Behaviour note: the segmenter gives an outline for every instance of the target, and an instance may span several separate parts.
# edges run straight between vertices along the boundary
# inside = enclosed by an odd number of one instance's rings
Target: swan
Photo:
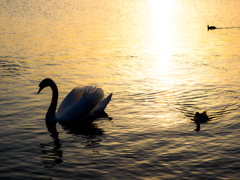
[[[112,92],[107,98],[103,99],[104,95],[103,89],[92,86],[76,87],[64,98],[58,109],[57,114],[56,111],[57,104],[58,98],[58,90],[57,86],[53,80],[49,78],[45,78],[47,79],[42,80],[38,87],[40,87],[38,93],[40,93],[44,88],[49,86],[52,90],[52,100],[46,114],[46,122],[62,122],[76,120],[82,120],[96,117],[103,112],[107,105],[110,101],[112,96]]]
[[[214,26],[211,26],[207,25],[208,30],[211,29],[218,29]]]

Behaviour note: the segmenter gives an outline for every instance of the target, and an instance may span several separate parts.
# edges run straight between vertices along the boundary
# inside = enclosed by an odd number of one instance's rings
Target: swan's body
[[[39,89],[38,93],[44,88],[50,86],[52,90],[52,100],[46,115],[46,121],[60,122],[64,121],[81,120],[95,117],[99,114],[103,112],[105,108],[110,101],[111,100],[112,92],[107,98],[103,99],[104,95],[103,91],[101,88],[97,88],[92,86],[78,87],[74,88],[64,99],[60,105],[56,114],[56,110],[58,98],[58,89],[56,85],[52,79],[46,78],[39,85],[40,89]]]
[[[211,26],[207,25],[208,30],[218,29],[214,26]]]

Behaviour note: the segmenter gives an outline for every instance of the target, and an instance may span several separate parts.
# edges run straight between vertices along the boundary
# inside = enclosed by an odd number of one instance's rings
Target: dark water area
[[[191,1],[185,0],[153,1],[94,1],[88,2],[76,0],[70,1],[40,1],[22,0],[17,3],[10,0],[5,0],[0,3],[0,152],[0,179],[25,179],[131,179],[239,179],[240,173],[240,69],[240,43],[239,39],[240,29],[239,2],[231,0],[221,1]],[[49,87],[38,94],[39,83],[46,77],[55,80],[59,91],[58,105],[69,92],[77,86],[95,85],[102,88],[106,96],[113,91],[113,97],[105,110],[106,114],[92,122],[86,123],[65,123],[53,125],[45,123],[45,116],[51,100],[52,93]],[[193,120],[195,113],[206,111],[209,121],[201,122],[198,127]],[[216,26],[217,29],[207,31],[207,25]]]

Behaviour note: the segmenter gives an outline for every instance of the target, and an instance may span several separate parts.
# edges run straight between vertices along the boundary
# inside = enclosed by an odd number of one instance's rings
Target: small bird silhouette
[[[201,112],[203,113],[196,112],[194,118],[190,120],[193,120],[196,124],[197,126],[195,130],[198,131],[200,131],[200,125],[201,123],[205,123],[209,121],[211,119],[207,116],[207,112],[205,111]]]
[[[207,25],[208,30],[212,30],[217,29],[215,26],[211,26]]]

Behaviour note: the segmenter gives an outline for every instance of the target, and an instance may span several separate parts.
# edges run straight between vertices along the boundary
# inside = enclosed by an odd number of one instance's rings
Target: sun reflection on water
[[[173,35],[172,31],[173,23],[172,18],[171,18],[174,11],[173,1],[159,1],[155,0],[153,1],[149,1],[149,8],[151,12],[149,23],[150,23],[150,29],[151,39],[148,45],[148,49],[151,49],[151,54],[155,55],[154,56],[154,59],[151,66],[162,75],[168,75],[172,64],[171,58],[172,56],[172,50],[173,46],[172,45]],[[158,77],[159,73],[156,74]]]

